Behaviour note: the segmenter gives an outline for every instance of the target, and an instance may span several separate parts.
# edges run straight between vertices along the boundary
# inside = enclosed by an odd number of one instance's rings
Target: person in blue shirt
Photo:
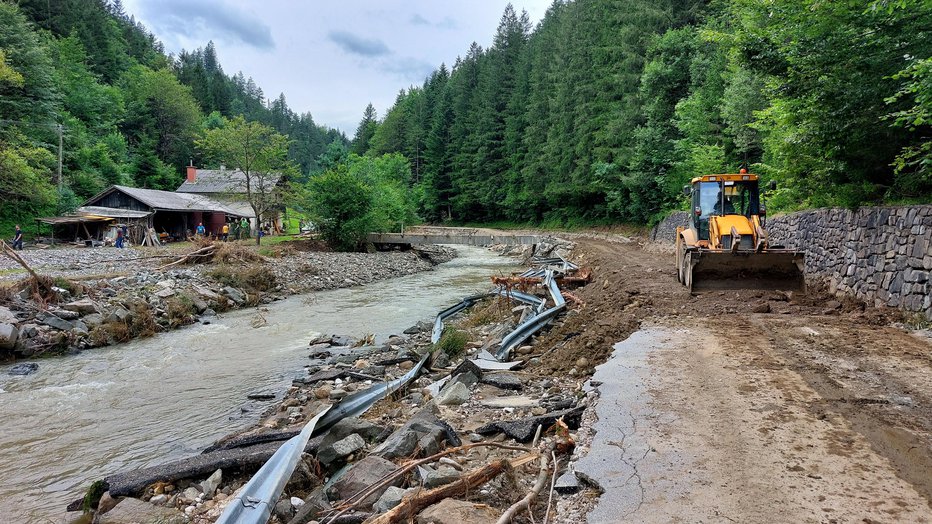
[[[15,231],[14,236],[12,241],[12,245],[13,249],[23,250],[23,234],[21,229],[18,223],[15,227]]]
[[[199,223],[196,229],[196,235],[202,237],[206,235],[206,230],[202,223]]]

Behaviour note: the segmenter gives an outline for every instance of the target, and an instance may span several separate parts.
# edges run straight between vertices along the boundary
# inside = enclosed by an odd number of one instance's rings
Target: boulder
[[[192,296],[185,294],[191,302],[197,313],[200,314],[204,312],[209,308],[209,304],[204,300],[198,296]]]
[[[432,330],[434,326],[434,322],[423,321],[419,321],[417,324],[403,331],[403,333],[408,335],[412,335],[424,332],[428,332]]]
[[[72,332],[79,335],[89,335],[89,328],[85,323],[80,320],[76,320],[73,322],[74,326]]]
[[[430,404],[420,411],[394,432],[381,444],[372,451],[372,455],[390,459],[401,457],[409,457],[417,451],[419,456],[428,456],[434,454],[440,450],[440,443],[446,439],[451,441],[452,445],[459,445],[454,431],[451,437],[448,433],[448,426],[435,415],[436,407]]]
[[[56,329],[63,331],[70,331],[74,327],[72,323],[66,320],[60,318],[54,315],[47,315],[40,321],[44,324]]]
[[[91,328],[95,327],[103,323],[104,319],[102,315],[98,313],[92,313],[83,317],[81,321]]]
[[[222,481],[222,470],[218,469],[207,479],[200,484],[202,492],[205,494],[206,498],[212,498]]]
[[[331,400],[337,401],[342,399],[346,397],[349,393],[344,389],[341,388],[331,389],[329,396]]]
[[[482,379],[483,375],[482,369],[472,360],[466,359],[451,372],[451,377],[456,378],[459,374],[471,373],[475,377],[477,381]]]
[[[334,335],[329,339],[330,345],[340,347],[349,346],[353,346],[357,341],[353,338],[348,336],[340,335]]]
[[[80,318],[80,314],[74,311],[67,310],[63,309],[57,309],[55,310],[49,311],[54,315],[63,320],[72,321]]]
[[[96,303],[92,300],[88,298],[84,298],[62,305],[63,309],[79,313],[81,315],[85,315],[99,312]]]
[[[325,511],[329,511],[331,507],[324,491],[324,486],[319,486],[312,491],[303,501],[304,503],[298,508],[296,513],[289,524],[294,523],[306,523],[314,519],[319,514]]]
[[[20,323],[15,314],[11,312],[9,308],[0,305],[0,323],[15,324]]]
[[[521,381],[514,373],[491,373],[484,376],[481,381],[482,383],[496,387],[500,389],[511,390],[520,390],[523,386]]]
[[[423,478],[423,482],[424,488],[430,489],[454,482],[460,478],[461,474],[457,471],[453,469],[444,467],[432,471]]]
[[[456,381],[450,384],[442,390],[437,400],[438,404],[443,405],[459,405],[465,403],[470,397],[470,391],[463,383]]]
[[[493,524],[498,521],[499,513],[488,506],[449,498],[422,510],[416,519],[416,524],[459,524],[463,523],[478,524]]]
[[[227,286],[222,289],[223,294],[224,294],[232,300],[238,305],[241,305],[245,303],[247,298],[245,294],[241,291],[233,287]]]
[[[165,288],[155,292],[154,295],[160,298],[165,299],[169,298],[177,294],[173,289],[169,288]]]
[[[97,522],[101,524],[129,524],[146,523],[173,524],[185,524],[189,521],[183,514],[174,508],[154,505],[135,498],[124,498],[113,509],[101,516]]]
[[[385,428],[369,421],[355,417],[349,417],[341,420],[332,426],[330,430],[321,442],[320,447],[326,446],[343,439],[353,434],[357,434],[367,441],[373,441],[379,437],[385,430]]]
[[[124,322],[128,321],[131,317],[131,313],[123,307],[118,306],[108,315],[106,320],[109,322]]]
[[[219,302],[223,299],[220,295],[206,288],[201,286],[196,285],[192,287],[196,293],[205,299],[209,301]]]
[[[37,363],[23,363],[12,366],[8,371],[9,375],[21,376],[28,375],[37,371],[39,367]]]
[[[397,466],[388,460],[373,455],[369,455],[351,466],[349,470],[327,490],[327,495],[331,501],[343,500],[371,486],[396,470]],[[404,479],[400,476],[387,485],[376,491],[359,504],[363,507],[370,506],[378,500],[389,486],[399,486]]]
[[[0,349],[11,350],[15,348],[19,335],[19,330],[16,325],[9,323],[0,323]]]
[[[317,458],[322,465],[329,467],[348,456],[364,448],[365,446],[365,440],[360,436],[354,433],[340,440],[319,448],[317,454]]]
[[[288,522],[292,517],[294,513],[294,508],[289,499],[282,499],[274,506],[272,514],[278,518],[280,522]]]
[[[399,487],[390,486],[373,506],[373,510],[377,513],[383,513],[393,508],[399,504],[404,496],[409,491]]]

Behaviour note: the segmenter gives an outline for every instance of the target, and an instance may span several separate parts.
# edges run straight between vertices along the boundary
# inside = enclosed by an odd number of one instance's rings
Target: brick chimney
[[[191,183],[195,183],[197,174],[197,168],[192,165],[187,166],[186,178],[187,182]]]

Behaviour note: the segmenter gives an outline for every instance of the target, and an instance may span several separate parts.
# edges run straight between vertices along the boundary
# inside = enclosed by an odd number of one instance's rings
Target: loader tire
[[[693,283],[693,268],[691,262],[691,253],[686,253],[683,260],[683,283],[687,288],[690,293],[692,293]]]

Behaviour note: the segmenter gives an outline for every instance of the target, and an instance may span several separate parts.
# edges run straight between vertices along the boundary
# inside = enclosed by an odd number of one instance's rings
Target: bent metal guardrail
[[[296,467],[301,455],[317,424],[330,408],[328,407],[318,414],[306,424],[301,433],[290,439],[278,449],[241,490],[239,495],[232,500],[217,521],[218,524],[241,524],[266,523],[277,500]]]
[[[379,400],[404,387],[418,375],[430,356],[428,351],[413,368],[400,377],[388,382],[377,384],[366,390],[349,395],[338,404],[324,409],[305,425],[300,434],[285,442],[248,482],[226,508],[216,524],[263,524],[267,522],[275,503],[291,476],[311,436],[325,431],[344,418],[360,415]],[[536,313],[504,338],[495,357],[501,362],[508,357],[512,349],[541,329],[567,306],[554,277],[554,270],[548,268],[544,273],[544,284],[548,289],[555,306],[543,311],[546,300],[529,294],[511,290],[499,290],[498,294],[532,305]],[[442,311],[436,317],[431,339],[433,343],[438,342],[442,333],[444,320],[480,300],[496,293],[481,293],[464,298],[461,302]],[[564,268],[569,268],[564,261]]]
[[[410,370],[404,375],[389,382],[377,384],[366,390],[347,396],[337,405],[326,408],[305,425],[300,434],[287,441],[273,455],[253,476],[242,489],[239,495],[231,501],[218,520],[216,524],[265,524],[271,515],[271,511],[293,473],[310,437],[325,431],[344,418],[358,415],[364,412],[376,402],[408,384],[414,379],[423,367],[429,355],[429,352]]]
[[[555,304],[552,308],[545,310],[530,318],[518,326],[515,330],[504,337],[498,350],[495,354],[496,360],[503,361],[507,359],[512,350],[546,325],[557,315],[565,309],[566,305],[565,301],[554,277],[554,271],[546,270],[544,284],[548,289]]]

